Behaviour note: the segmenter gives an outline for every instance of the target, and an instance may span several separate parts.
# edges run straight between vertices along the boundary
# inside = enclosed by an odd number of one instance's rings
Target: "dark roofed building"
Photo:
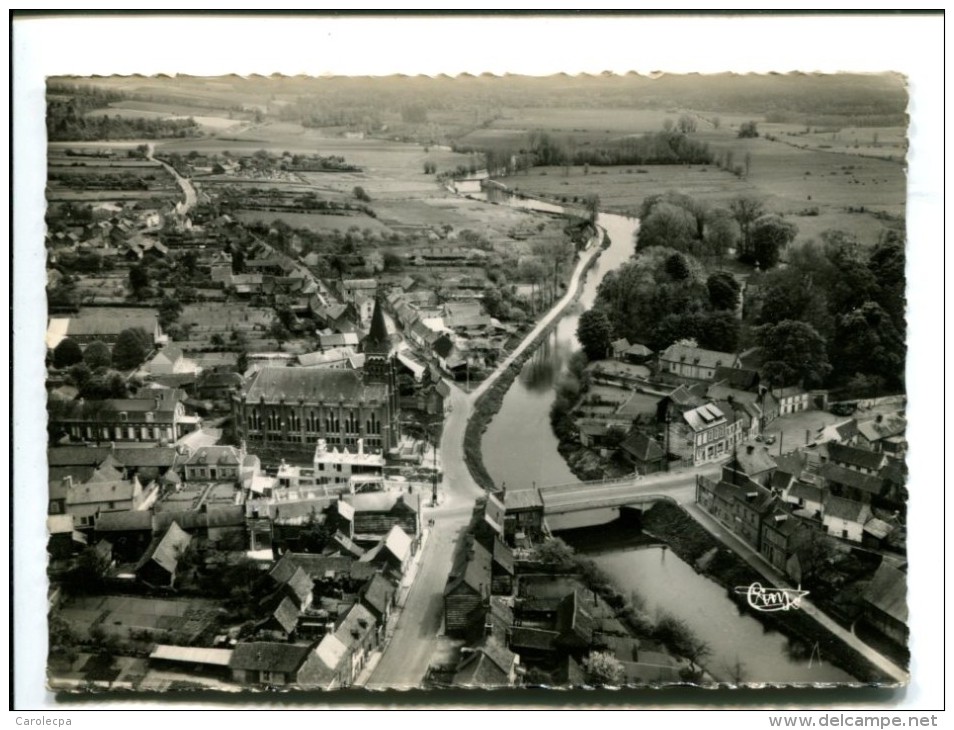
[[[147,584],[155,586],[173,586],[175,582],[177,567],[182,554],[188,547],[191,541],[190,535],[173,522],[162,537],[154,539],[140,560],[135,569],[137,579]]]
[[[495,637],[487,637],[465,654],[458,665],[453,680],[453,685],[461,687],[476,687],[482,689],[513,686],[516,682],[517,673],[516,669],[519,663],[519,657]]]
[[[830,462],[822,465],[818,474],[826,481],[829,490],[835,497],[842,497],[860,502],[869,503],[881,496],[885,490],[885,483],[880,477],[863,473]]]
[[[239,642],[233,651],[229,664],[234,679],[238,682],[248,684],[262,684],[276,686],[295,684],[297,680],[299,671],[310,654],[310,647],[306,645],[272,642]]]
[[[722,383],[730,388],[735,389],[754,392],[758,390],[760,379],[758,371],[742,367],[736,368],[723,366],[716,368],[713,380],[718,383]]]
[[[833,442],[828,445],[828,453],[829,461],[840,466],[865,474],[876,475],[884,466],[889,459],[882,453]]]
[[[651,474],[665,469],[666,463],[666,456],[664,451],[657,441],[638,431],[632,431],[620,445],[620,451],[628,462],[635,467],[640,474]]]
[[[359,590],[359,598],[361,602],[373,615],[382,631],[386,625],[394,605],[396,589],[393,583],[380,574],[376,574]]]
[[[319,439],[324,439],[329,447],[354,447],[360,437],[368,450],[387,452],[397,445],[399,434],[396,388],[389,374],[382,376],[369,356],[362,371],[342,369],[265,367],[256,374],[245,392],[233,395],[233,413],[241,433],[253,451],[271,448],[312,452]]]
[[[902,646],[907,646],[909,633],[908,622],[907,587],[906,574],[898,568],[883,560],[863,596],[865,606],[864,615],[866,620],[880,632]]]
[[[464,555],[462,563],[453,569],[444,592],[445,631],[450,635],[456,636],[465,635],[481,627],[488,610],[492,584],[492,554],[475,542]]]

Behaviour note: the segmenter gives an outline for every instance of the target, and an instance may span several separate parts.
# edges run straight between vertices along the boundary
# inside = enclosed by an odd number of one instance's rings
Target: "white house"
[[[873,516],[869,505],[835,496],[829,496],[825,502],[822,518],[823,523],[829,535],[858,543],[862,541],[864,526],[868,520]]]

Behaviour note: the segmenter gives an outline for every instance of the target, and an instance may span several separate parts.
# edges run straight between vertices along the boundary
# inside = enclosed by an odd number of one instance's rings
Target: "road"
[[[154,157],[154,145],[149,142],[147,157],[149,160],[157,162],[174,176],[185,197],[185,201],[177,206],[178,211],[183,215],[187,214],[197,203],[197,194],[194,186],[190,180],[180,175],[174,167]]]
[[[476,499],[484,495],[484,491],[471,476],[464,458],[464,435],[476,401],[562,312],[574,299],[584,271],[590,261],[600,250],[597,241],[584,251],[575,269],[566,293],[537,324],[517,347],[475,390],[468,394],[451,383],[451,409],[445,421],[441,441],[441,456],[443,464],[443,486],[439,506],[425,508],[423,518],[435,521],[424,548],[418,573],[386,649],[366,684],[371,689],[420,687],[428,668],[442,622],[444,588],[451,569],[456,546],[468,524]]]

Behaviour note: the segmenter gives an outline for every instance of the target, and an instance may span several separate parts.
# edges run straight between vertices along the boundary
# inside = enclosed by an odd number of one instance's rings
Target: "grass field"
[[[367,228],[378,233],[385,233],[389,231],[388,227],[376,219],[356,211],[353,215],[329,215],[302,213],[247,210],[236,212],[235,217],[244,223],[260,222],[269,224],[276,220],[280,220],[294,228],[305,228],[315,232],[339,230],[343,232],[355,226],[363,230]]]
[[[875,216],[882,213],[903,217],[905,209],[905,170],[897,163],[871,158],[819,150],[803,150],[763,139],[745,140],[722,137],[721,148],[732,150],[736,161],[743,164],[746,153],[751,154],[751,170],[748,178],[741,178],[712,166],[638,166],[591,168],[587,176],[581,167],[571,168],[568,177],[562,167],[539,168],[501,180],[506,184],[523,192],[558,200],[596,192],[605,210],[633,213],[647,196],[672,190],[682,192],[716,206],[723,206],[738,195],[754,195],[764,198],[768,210],[790,216],[799,228],[799,240],[815,237],[824,230],[837,228],[853,232],[864,242],[874,243],[881,231],[891,224]],[[848,209],[865,208],[865,213],[851,213]]]

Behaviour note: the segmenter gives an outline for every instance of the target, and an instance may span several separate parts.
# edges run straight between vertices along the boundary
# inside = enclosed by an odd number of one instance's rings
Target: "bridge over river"
[[[716,476],[721,468],[721,464],[714,464],[703,468],[687,469],[645,476],[631,475],[618,479],[589,481],[531,488],[530,494],[521,495],[519,491],[508,492],[506,502],[510,512],[510,505],[527,505],[535,501],[538,510],[542,508],[543,517],[597,509],[627,506],[642,507],[663,500],[678,504],[692,503],[695,495],[695,479],[697,475]]]

